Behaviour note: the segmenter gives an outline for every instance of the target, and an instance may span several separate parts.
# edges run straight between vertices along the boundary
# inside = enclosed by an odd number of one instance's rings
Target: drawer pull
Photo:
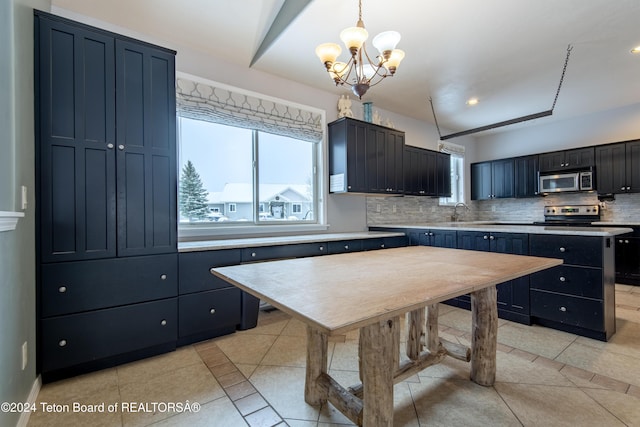
[[[164,319],[160,322],[162,326],[166,326],[167,325],[167,321]]]
[[[215,314],[216,311],[215,308],[211,308],[210,310],[210,314],[213,314],[211,315]]]
[[[58,290],[60,294],[61,293],[65,293],[67,290],[66,286],[60,286]]]
[[[65,347],[67,345],[67,341],[63,339],[61,340],[60,340],[58,344],[60,348],[61,347]]]
[[[165,274],[163,274],[160,276],[161,280],[165,280],[167,279],[167,275]]]
[[[565,282],[566,280],[567,279],[563,276],[562,276],[558,279],[562,282]]]
[[[254,252],[252,252],[251,255],[252,257],[256,257],[256,253]]]
[[[484,235],[483,238],[485,240],[487,240],[489,237],[490,236]]]
[[[349,245],[345,245],[344,248],[346,250],[350,249],[349,248]]]
[[[324,249],[323,245],[322,247],[321,245],[319,248],[320,251],[323,251]]]
[[[564,253],[566,250],[564,247],[561,247],[559,248],[560,252]]]
[[[562,312],[566,312],[567,311],[566,307],[562,306],[558,309]]]
[[[380,247],[384,249],[385,248],[385,244],[383,242],[383,245],[382,243]]]

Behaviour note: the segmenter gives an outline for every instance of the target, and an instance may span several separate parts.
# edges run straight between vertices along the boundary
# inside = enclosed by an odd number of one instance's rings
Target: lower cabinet
[[[615,270],[614,266],[615,246],[613,237],[570,236],[558,235],[531,235],[531,255],[560,258],[564,261],[563,265],[532,274],[530,278],[531,312],[532,320],[541,325],[605,341],[615,333]]]
[[[523,255],[529,255],[529,235],[525,233],[513,233],[470,231],[458,231],[458,249],[488,251],[500,253]],[[524,324],[531,324],[530,311],[529,276],[525,276],[496,285],[497,287],[498,316],[502,318]],[[464,295],[445,302],[451,305],[463,308],[470,309],[471,304],[470,295]]]
[[[640,252],[640,228],[636,227],[632,227],[635,232],[616,237],[615,242],[616,262],[616,283],[621,283],[635,285],[640,285]]]
[[[234,332],[241,322],[241,290],[234,287],[223,289],[201,292],[180,296],[178,302],[179,321],[178,326],[178,344],[182,345]]]
[[[118,362],[106,359],[143,350],[147,355],[171,350],[175,348],[178,328],[178,309],[177,298],[167,299],[68,315],[51,317],[41,321],[41,350],[43,376],[50,379],[65,375],[64,368],[73,368],[75,373],[98,369]]]

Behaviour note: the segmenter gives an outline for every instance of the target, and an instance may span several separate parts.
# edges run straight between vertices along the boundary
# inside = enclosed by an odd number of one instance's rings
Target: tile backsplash
[[[600,203],[595,193],[562,193],[564,194],[534,198],[518,199],[512,198],[481,201],[472,201],[468,203],[470,210],[459,207],[458,212],[460,221],[520,221],[524,222],[541,221],[545,218],[543,212],[545,206],[567,204],[577,205],[596,204]],[[367,197],[367,222],[368,226],[388,224],[418,224],[428,222],[449,222],[454,210],[453,206],[439,206],[439,198],[412,196],[402,197]],[[640,224],[640,193],[638,194],[617,194],[614,201],[601,204],[601,221],[631,224]]]

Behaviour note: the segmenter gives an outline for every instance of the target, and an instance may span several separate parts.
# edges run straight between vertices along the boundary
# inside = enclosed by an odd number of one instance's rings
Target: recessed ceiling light
[[[640,54],[640,46],[637,46],[632,49],[631,48],[631,53],[634,54]]]
[[[467,99],[466,104],[471,106],[476,105],[478,104],[479,100],[476,98],[472,98],[468,100]]]

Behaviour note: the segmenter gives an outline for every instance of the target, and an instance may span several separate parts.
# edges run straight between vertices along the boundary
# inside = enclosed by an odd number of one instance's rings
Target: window
[[[439,203],[441,205],[454,205],[458,203],[465,203],[464,180],[464,161],[465,147],[455,144],[440,142],[439,147],[440,151],[450,154],[451,170],[451,197],[444,198],[440,198]]]
[[[316,223],[318,209],[315,170],[317,144],[288,137],[197,120],[179,117],[180,175],[181,182],[185,180],[185,167],[190,161],[200,180],[208,212],[216,213],[214,221],[222,226],[255,224],[273,224],[278,221],[290,223],[295,222]],[[212,225],[210,215],[206,217],[190,216],[181,211],[181,226],[197,225],[203,222]]]

